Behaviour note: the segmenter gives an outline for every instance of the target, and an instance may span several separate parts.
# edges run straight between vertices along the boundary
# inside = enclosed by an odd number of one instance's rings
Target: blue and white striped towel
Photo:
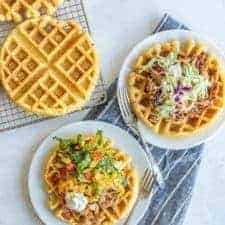
[[[203,147],[202,145],[194,148],[177,151],[171,151],[167,149],[161,149],[155,146],[149,145],[154,156],[162,171],[166,181],[166,188],[163,190],[155,189],[149,209],[145,216],[139,225],[178,225],[182,223],[188,205],[190,200],[198,166],[199,166],[201,158],[201,154]],[[129,131],[122,119],[115,93],[116,89],[116,81],[108,88],[108,100],[106,104],[93,108],[89,113],[85,119],[98,120],[106,121]],[[154,31],[155,32],[171,29],[187,29],[185,26],[172,18],[166,13]]]

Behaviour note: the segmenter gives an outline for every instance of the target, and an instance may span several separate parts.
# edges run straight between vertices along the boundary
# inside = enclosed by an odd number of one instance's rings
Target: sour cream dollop
[[[70,192],[66,193],[65,199],[66,201],[66,205],[69,209],[74,210],[78,212],[80,212],[84,210],[87,206],[88,202],[88,199],[81,193]]]

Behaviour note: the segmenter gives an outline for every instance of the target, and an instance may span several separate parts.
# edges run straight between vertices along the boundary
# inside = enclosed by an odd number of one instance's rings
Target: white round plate
[[[183,41],[191,38],[204,44],[208,46],[208,50],[216,55],[220,59],[224,66],[225,59],[224,55],[222,51],[215,43],[216,42],[203,35],[190,31],[184,30],[170,30],[168,31],[163,31],[150,36],[135,46],[131,51],[125,60],[120,71],[118,82],[118,88],[127,88],[127,78],[128,74],[132,71],[133,64],[140,54],[141,54],[145,51],[151,46],[156,43],[163,43],[172,40],[176,40]],[[177,150],[189,148],[193,147],[207,141],[216,134],[217,131],[221,128],[224,123],[225,119],[225,110],[220,110],[222,111],[212,124],[207,127],[201,131],[197,133],[190,136],[184,137],[169,137],[160,135],[155,133],[142,122],[139,119],[138,124],[141,132],[144,136],[147,141],[152,144],[159,147],[173,150]],[[118,98],[119,105],[122,105],[122,101]]]
[[[132,157],[134,166],[136,167],[138,172],[139,178],[142,178],[146,168],[149,168],[149,163],[147,158],[144,152],[138,142],[130,135],[125,131],[117,127],[104,122],[88,121],[84,121],[82,122],[77,122],[63,127],[57,130],[44,140],[37,150],[33,158],[30,169],[29,174],[28,181],[28,185],[30,197],[32,204],[37,214],[43,222],[47,225],[65,225],[65,223],[56,218],[52,213],[46,206],[46,197],[47,197],[43,182],[43,175],[44,163],[45,159],[49,152],[56,144],[53,140],[53,136],[66,137],[75,135],[81,133],[88,134],[92,134],[96,132],[96,130],[101,129],[104,133],[104,135],[113,141],[116,147],[128,153]],[[140,200],[132,216],[130,224],[135,225],[139,222],[148,208],[150,203],[150,194],[149,197]],[[120,221],[116,224],[121,225],[123,221]]]

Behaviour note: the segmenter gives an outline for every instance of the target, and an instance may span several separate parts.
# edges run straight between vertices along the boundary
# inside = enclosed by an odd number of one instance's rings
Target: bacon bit
[[[94,204],[90,204],[89,207],[90,210],[93,211],[93,212],[95,215],[99,213],[100,209],[99,210],[99,205],[96,203],[92,203]]]
[[[102,193],[100,197],[99,203],[102,208],[107,208],[112,207],[115,203],[117,199],[118,195],[117,197],[117,193],[114,189],[110,188],[109,189]]]
[[[144,86],[144,92],[147,94],[149,94],[150,92],[151,96],[158,88],[155,83],[153,78],[147,77],[142,87],[141,88]]]
[[[74,172],[76,168],[74,164],[72,163],[71,163],[67,165],[66,168],[68,172]]]
[[[98,160],[102,158],[103,156],[103,154],[99,152],[95,151],[96,152],[92,152],[91,155],[93,159]]]
[[[60,177],[59,179],[59,174],[57,173],[53,173],[55,174],[52,174],[50,178],[50,182],[54,185],[57,185],[59,183]]]
[[[151,89],[149,83],[146,83],[144,91],[145,93],[149,93]]]
[[[162,51],[160,55],[164,57],[166,57],[170,54],[170,50],[168,49],[166,49]]]
[[[155,93],[153,98],[153,102],[154,106],[158,105],[159,103],[160,97],[162,93],[162,89],[158,89]]]
[[[204,70],[205,65],[206,61],[206,55],[203,51],[197,58],[195,65],[196,65],[197,69],[200,69],[198,70],[202,73]]]
[[[156,86],[160,86],[161,85],[162,77],[166,76],[165,75],[165,71],[158,72],[153,70],[151,74],[150,75],[151,78],[153,82],[152,83]]]
[[[74,146],[74,150],[77,150],[75,151],[80,150],[80,148],[81,148],[79,144],[75,144]]]
[[[91,182],[93,179],[93,175],[92,171],[88,171],[84,174],[86,179]]]
[[[196,103],[194,107],[191,110],[189,114],[190,114],[189,117],[192,118],[196,118],[200,115],[201,115],[204,110],[212,104],[212,101],[210,100],[206,100],[201,102]]]
[[[59,169],[61,179],[66,180],[68,174],[67,173],[67,168],[65,167]]]
[[[184,112],[176,111],[174,114],[173,119],[176,121],[182,120],[187,114],[188,113]]]
[[[66,204],[65,197],[65,193],[63,192],[59,192],[58,188],[57,190],[58,196],[62,199],[62,203],[65,205]]]
[[[158,73],[164,72],[164,69],[157,64],[155,64],[152,66],[152,70],[156,71]]]
[[[217,84],[213,84],[209,91],[209,95],[212,99],[213,98],[216,96],[219,89],[219,86]]]
[[[148,120],[153,124],[156,124],[158,121],[159,120],[157,115],[155,114],[151,114],[148,116]]]
[[[73,216],[72,210],[66,208],[64,212],[62,213],[62,217],[67,220],[70,220]]]
[[[38,11],[39,11],[40,15],[44,15],[47,14],[47,8],[42,6],[43,7],[40,7]]]

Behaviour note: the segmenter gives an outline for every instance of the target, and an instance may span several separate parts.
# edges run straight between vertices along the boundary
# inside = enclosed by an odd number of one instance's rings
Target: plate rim
[[[41,210],[36,208],[36,204],[34,203],[33,192],[33,188],[31,182],[33,174],[34,166],[35,161],[36,161],[38,156],[43,150],[43,148],[46,144],[49,145],[48,143],[53,136],[58,132],[60,132],[66,129],[72,128],[77,125],[81,126],[87,124],[101,124],[102,126],[106,125],[107,126],[111,129],[117,129],[121,132],[127,135],[132,141],[136,143],[137,147],[141,150],[142,154],[145,159],[149,169],[151,169],[150,163],[147,155],[138,141],[128,132],[120,127],[104,121],[88,120],[84,120],[82,121],[78,121],[67,124],[56,129],[51,132],[41,140],[41,141],[36,148],[36,149],[33,155],[29,168],[27,180],[28,191],[29,193],[29,198],[32,205],[34,211],[41,221],[48,225],[49,223],[43,219],[43,215],[41,215],[40,211]],[[145,214],[149,208],[151,201],[153,191],[154,193],[154,186],[152,192],[152,193],[150,193],[147,199],[147,204],[146,204],[144,209],[141,214],[137,215],[134,222],[133,223],[134,225],[138,224]],[[48,149],[44,154],[46,157],[49,153],[50,149]],[[55,217],[59,222],[61,224],[67,224]],[[43,183],[41,181],[42,189],[45,193]],[[43,156],[41,162],[39,162],[39,164],[43,164],[44,157],[43,159]],[[123,220],[119,220],[116,224],[121,223]],[[46,209],[44,210],[49,210],[46,206],[42,206]],[[140,185],[140,181],[139,179],[139,183]],[[52,216],[54,217],[53,213]],[[42,204],[45,205],[45,203]],[[40,173],[41,175],[41,170]]]
[[[159,31],[159,32],[152,34],[139,42],[133,46],[123,61],[120,68],[117,85],[117,89],[116,93],[119,106],[121,112],[121,106],[122,104],[119,97],[119,89],[121,86],[127,89],[124,81],[123,81],[130,71],[126,75],[124,71],[128,71],[128,65],[131,64],[131,58],[136,54],[135,51],[139,50],[138,55],[145,51],[142,46],[147,44],[149,47],[155,43],[161,43],[166,42],[162,40],[166,35],[168,36],[167,40],[178,39],[180,34],[186,36],[186,40],[189,37],[196,39],[205,43],[210,47],[214,48],[217,52],[216,54],[221,61],[224,68],[225,68],[225,54],[222,48],[218,42],[214,39],[203,33],[190,30],[176,29],[171,29],[169,30]],[[179,137],[170,137],[157,134],[149,128],[138,118],[138,126],[140,129],[141,134],[145,137],[148,142],[153,145],[163,149],[173,151],[177,151],[192,148],[209,141],[216,136],[220,132],[223,127],[225,123],[225,114],[221,124],[219,124],[217,128],[214,132],[207,136],[195,141],[191,143],[181,144],[182,140],[188,139],[195,136],[200,136],[196,133],[189,136]],[[172,144],[168,145],[165,140],[168,139],[178,139],[177,144]],[[208,128],[203,128],[199,133],[203,135],[205,129]],[[151,135],[146,133],[147,128],[153,134]],[[155,140],[156,140],[158,135],[158,141],[155,141],[151,136],[156,136]],[[221,115],[217,115],[215,120],[221,117]],[[225,109],[221,109],[221,112],[224,114]],[[213,122],[209,126],[213,126],[215,121],[211,121]],[[165,143],[162,142],[164,138]],[[123,121],[124,119],[122,115]],[[185,38],[182,39],[185,40]]]

